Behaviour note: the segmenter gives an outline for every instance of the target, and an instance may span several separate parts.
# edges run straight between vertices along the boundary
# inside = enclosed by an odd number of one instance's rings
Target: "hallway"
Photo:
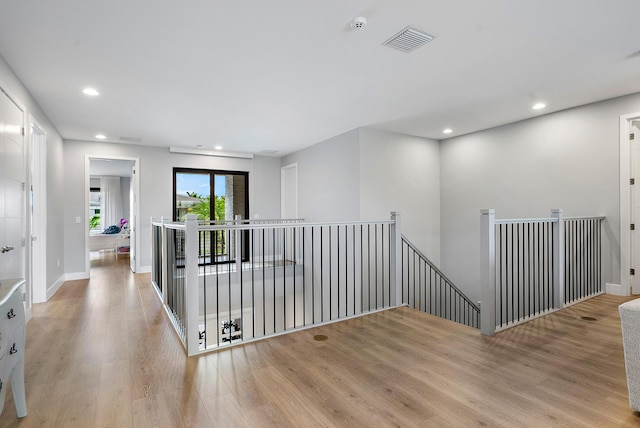
[[[26,385],[29,416],[18,421],[9,390],[0,426],[92,427],[267,426],[421,426],[594,426],[623,427],[640,425],[640,417],[629,409],[617,305],[629,299],[605,295],[489,338],[480,336],[479,331],[406,308],[397,309],[278,337],[198,357],[187,358],[151,286],[148,274],[135,275],[130,272],[127,258],[116,259],[112,252],[92,259],[91,280],[67,281],[48,303],[34,305],[34,314],[27,326]],[[327,340],[314,340],[314,335],[325,335]],[[582,316],[594,317],[596,321],[582,320]]]

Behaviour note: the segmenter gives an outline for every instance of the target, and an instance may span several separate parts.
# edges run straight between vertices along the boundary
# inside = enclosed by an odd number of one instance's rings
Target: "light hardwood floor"
[[[532,427],[579,426],[609,427],[640,426],[640,416],[629,409],[619,319],[617,306],[629,298],[603,296],[491,337],[483,337],[476,330],[404,308],[282,336],[195,358],[187,358],[162,310],[146,275],[131,275],[127,260],[108,254],[92,262],[92,279],[67,282],[48,303],[35,305],[33,318],[27,325],[26,384],[29,416],[18,421],[9,391],[0,420],[0,426],[85,427],[277,426],[282,427],[346,426],[361,427],[399,426],[403,427],[528,426]],[[327,341],[314,341],[319,334],[329,336]],[[582,316],[594,317],[596,321],[583,321]]]

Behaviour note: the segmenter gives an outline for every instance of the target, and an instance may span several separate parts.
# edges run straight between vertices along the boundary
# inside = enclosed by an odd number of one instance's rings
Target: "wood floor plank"
[[[56,419],[54,427],[59,428],[82,428],[96,425],[95,421],[98,393],[98,387],[91,389],[78,391],[66,394],[64,398]]]
[[[112,427],[123,427],[121,428],[133,427],[133,420],[132,403],[130,385],[130,373],[128,364],[125,360],[112,363],[109,363],[102,366],[96,413],[95,426],[103,428]]]
[[[243,408],[239,404],[232,393],[203,400],[204,401],[204,405],[210,417],[212,426],[223,428],[233,428],[241,426],[250,426],[251,422],[244,412]]]
[[[640,427],[640,415],[629,408],[618,305],[631,298],[603,295],[486,338],[480,331],[404,307],[251,343],[188,359],[146,274],[133,275],[129,270],[128,260],[105,253],[92,260],[91,279],[66,282],[48,303],[33,305],[33,319],[28,323],[25,365],[28,417],[17,419],[11,396],[7,397],[0,427],[72,426],[93,427],[286,427],[290,426],[417,427],[487,426],[498,427]],[[314,341],[315,334],[328,336],[326,341]]]

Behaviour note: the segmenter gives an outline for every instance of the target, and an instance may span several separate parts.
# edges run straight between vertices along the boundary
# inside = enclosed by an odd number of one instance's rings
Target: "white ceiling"
[[[570,107],[640,91],[640,34],[640,0],[548,0],[526,1],[502,0],[247,0],[239,1],[193,0],[186,2],[163,0],[77,0],[35,1],[4,0],[0,9],[0,52],[65,139],[92,140],[100,132],[116,143],[123,137],[140,138],[141,144],[186,147],[223,145],[224,150],[254,152],[276,150],[281,155],[364,125],[441,140],[443,128],[452,127],[454,136]],[[436,40],[409,54],[380,45],[409,23],[438,35]],[[363,30],[352,30],[348,24],[355,16],[364,16],[369,22]],[[96,87],[102,94],[91,99],[80,92],[86,86]],[[530,106],[540,99],[548,104],[546,111],[533,112]]]

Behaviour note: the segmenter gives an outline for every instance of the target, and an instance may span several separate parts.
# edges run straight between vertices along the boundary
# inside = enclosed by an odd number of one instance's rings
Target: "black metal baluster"
[[[315,226],[311,226],[311,263],[312,261],[311,270],[312,274],[311,278],[312,284],[311,282],[312,310],[312,322],[314,325],[316,321],[315,318],[316,311],[315,308],[315,296],[316,292],[315,287],[315,241],[314,236]]]
[[[229,314],[228,318],[230,326],[229,327],[229,343],[233,342],[232,341],[232,334],[231,330],[232,330],[231,324],[233,320],[232,315],[232,301],[231,278],[231,265],[229,264],[227,265],[228,281],[228,308]],[[231,233],[232,233],[231,229],[227,229],[227,238],[226,242],[231,243]],[[229,262],[231,262],[231,250],[230,245],[227,249]],[[238,245],[237,241],[235,245]]]
[[[282,230],[282,268],[283,298],[283,330],[286,331],[287,329],[287,296],[286,277],[287,279],[286,271],[287,257],[286,248],[286,244],[287,240],[286,233],[287,229],[283,225]],[[274,269],[275,272],[275,266]]]
[[[340,278],[340,259],[341,261],[340,252],[340,225],[336,225],[336,238],[337,254],[336,263],[337,273],[336,277],[337,281],[337,318],[340,319],[340,287],[341,283]]]
[[[273,331],[274,333],[278,331],[277,326],[277,310],[276,303],[277,299],[276,282],[276,262],[275,257],[277,253],[276,242],[276,231],[275,226],[272,230],[272,248],[271,252],[272,256],[272,260],[273,282],[272,280],[273,288]]]
[[[361,291],[361,298],[360,296],[361,304],[361,308],[360,313],[364,313],[364,267],[363,269],[364,263],[363,243],[364,241],[364,232],[363,225],[360,225],[360,259],[361,275],[360,279]]]
[[[252,331],[251,338],[255,338],[256,325],[255,296],[255,233],[256,229],[252,228],[250,233],[251,245],[251,303],[252,325]]]
[[[367,268],[368,276],[367,274],[368,280],[368,311],[371,311],[371,300],[372,296],[371,289],[371,250],[370,245],[371,241],[370,236],[370,224],[367,224],[367,233],[368,231],[367,242],[368,264]]]
[[[323,231],[324,227],[320,225],[320,280],[321,302],[321,322],[324,322],[324,280],[323,275],[324,277],[323,255],[324,251],[323,242]]]
[[[375,275],[375,309],[379,309],[378,288],[378,235],[378,231],[377,224],[374,224],[374,251],[375,271],[374,269]]]
[[[265,264],[266,258],[266,230],[264,227],[262,230],[262,256],[261,260],[262,268],[262,304],[263,308],[262,312],[263,318],[263,336],[267,335],[266,334],[266,268]]]
[[[355,316],[356,312],[356,269],[356,228],[354,224],[352,227],[352,249],[353,271],[353,313]]]
[[[293,249],[292,247],[293,255],[293,269],[292,267],[293,273],[293,328],[297,328],[297,319],[296,317],[297,313],[296,308],[297,310],[296,279],[296,267],[297,263],[296,250],[296,228],[292,226],[293,242],[292,241]]]
[[[329,281],[329,320],[333,320],[333,302],[332,298],[333,294],[333,285],[332,276],[333,278],[332,263],[333,254],[332,247],[332,227],[328,225],[328,259],[329,267],[328,265]]]

